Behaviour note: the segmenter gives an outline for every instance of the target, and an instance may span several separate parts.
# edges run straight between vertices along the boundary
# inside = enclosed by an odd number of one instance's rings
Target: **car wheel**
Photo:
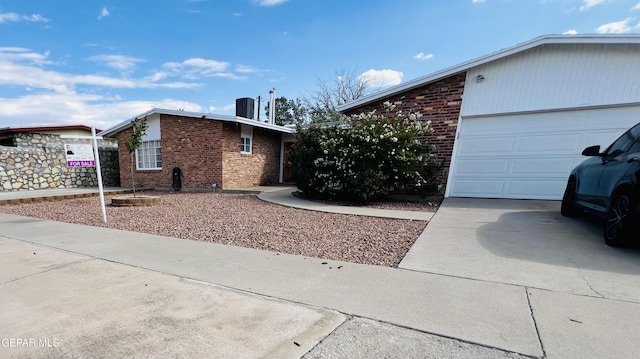
[[[568,181],[562,200],[561,207],[561,214],[566,217],[572,217],[576,215],[577,211],[575,207],[575,199],[576,183],[573,177]]]
[[[612,246],[620,246],[630,237],[634,206],[632,197],[628,193],[624,192],[615,195],[612,201],[607,217],[604,234],[606,244]]]

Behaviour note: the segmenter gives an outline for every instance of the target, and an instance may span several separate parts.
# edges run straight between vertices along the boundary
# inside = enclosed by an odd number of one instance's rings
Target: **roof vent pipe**
[[[269,115],[269,123],[271,124],[275,124],[275,88],[272,88],[269,92],[270,96]]]

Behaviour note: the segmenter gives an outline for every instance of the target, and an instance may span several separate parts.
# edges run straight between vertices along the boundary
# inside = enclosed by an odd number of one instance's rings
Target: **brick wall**
[[[279,154],[281,142],[281,137],[280,133],[254,127],[253,132],[252,154],[241,154],[239,148],[241,131],[240,126],[232,123],[223,124],[224,140],[223,163],[223,182],[226,188],[243,188],[264,185],[275,184],[279,182]]]
[[[162,158],[162,170],[135,171],[135,181],[138,185],[162,189],[172,188],[172,169],[179,166],[183,174],[182,185],[184,190],[195,189],[209,189],[213,181],[217,182],[219,188],[240,188],[278,182],[279,170],[279,160],[276,155],[280,148],[280,133],[254,128],[253,139],[253,155],[241,155],[239,147],[240,137],[240,125],[217,121],[169,115],[160,115]],[[124,140],[131,136],[131,128],[117,134],[120,153],[121,182],[123,186],[131,186],[130,162],[132,158],[124,145]]]
[[[384,113],[384,102],[389,101],[396,105],[396,110],[401,110],[406,113],[410,112],[421,113],[423,121],[431,120],[431,125],[434,131],[431,135],[421,139],[436,146],[436,160],[443,165],[443,170],[438,174],[439,190],[444,193],[449,170],[457,126],[461,108],[463,91],[467,73],[461,73],[421,87],[403,92],[394,95],[360,107],[351,109],[345,113],[349,115],[370,111],[376,109],[378,113]]]

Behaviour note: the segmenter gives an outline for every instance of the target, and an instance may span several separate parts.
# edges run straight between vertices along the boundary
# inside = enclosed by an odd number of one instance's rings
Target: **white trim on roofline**
[[[166,115],[171,115],[194,118],[205,120],[212,120],[235,123],[243,124],[275,131],[283,133],[295,133],[295,128],[289,128],[284,126],[276,125],[236,116],[212,114],[208,113],[191,112],[187,111],[154,108],[141,114],[133,117],[116,125],[101,132],[101,136],[106,137],[112,136],[132,126],[134,120],[155,114]]]
[[[520,44],[465,62],[407,82],[345,104],[336,107],[336,109],[341,112],[373,102],[392,95],[419,87],[468,70],[474,67],[543,45],[552,44],[640,44],[640,34],[591,34],[589,35],[547,35],[541,36]]]

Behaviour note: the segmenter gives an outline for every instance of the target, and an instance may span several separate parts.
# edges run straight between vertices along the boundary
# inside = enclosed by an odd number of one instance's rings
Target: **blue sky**
[[[83,124],[105,129],[154,107],[221,114],[234,114],[235,99],[241,97],[268,98],[270,88],[276,88],[276,95],[291,98],[302,97],[316,90],[318,82],[328,82],[341,70],[365,76],[375,88],[396,85],[501,49],[548,34],[640,33],[640,0],[260,0],[163,0],[143,1],[121,0],[90,1],[84,0],[7,0],[0,2],[0,127],[60,124]]]

